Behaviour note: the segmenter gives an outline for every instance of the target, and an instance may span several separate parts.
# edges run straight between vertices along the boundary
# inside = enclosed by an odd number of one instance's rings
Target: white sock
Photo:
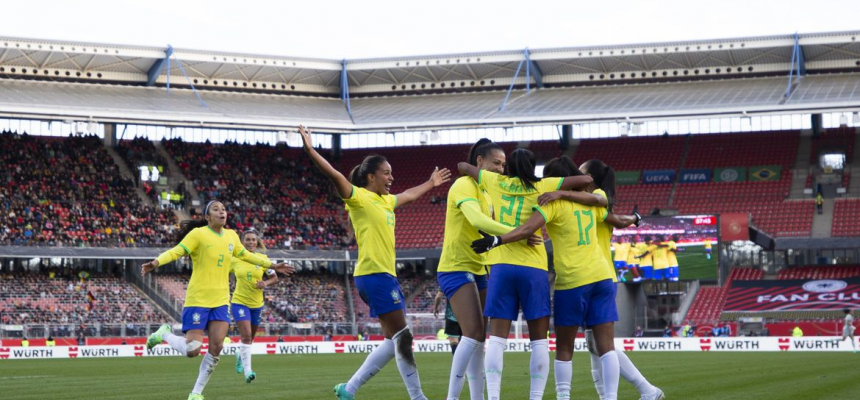
[[[570,395],[572,375],[572,361],[566,361],[554,360],[554,370],[556,385],[557,400],[570,399]]]
[[[617,395],[620,370],[618,357],[615,350],[605,353],[600,359],[602,366],[604,389],[604,400],[617,400]]]
[[[359,388],[374,376],[392,360],[395,356],[394,343],[391,339],[385,339],[381,345],[368,355],[364,362],[347,383],[346,388],[348,393],[355,395]]]
[[[194,394],[202,394],[202,393],[217,365],[220,358],[214,356],[210,353],[207,353],[203,358],[199,370],[199,374],[192,392]]]
[[[479,342],[478,346],[472,354],[472,357],[467,369],[467,376],[469,384],[470,398],[472,400],[484,400],[484,384],[485,380],[484,369],[484,365],[485,351],[483,342]]]
[[[621,376],[626,380],[635,386],[640,395],[647,395],[653,392],[654,388],[641,373],[624,352],[620,351],[615,351],[619,362]]]
[[[402,330],[396,333],[392,338],[395,349],[395,359],[398,369],[405,384],[411,400],[427,400],[422,391],[416,363],[412,349],[413,338],[408,326]]]
[[[253,372],[251,365],[251,351],[252,345],[248,344],[240,343],[239,348],[239,356],[241,359],[242,366],[246,375],[250,373]]]
[[[534,340],[530,342],[531,351],[530,366],[530,400],[539,400],[543,398],[550,368],[548,345],[548,339],[542,339],[540,340]]]
[[[186,344],[186,337],[176,335],[172,333],[163,333],[162,339],[168,343],[171,348],[184,355],[187,353]]]
[[[503,358],[505,349],[507,345],[507,339],[490,335],[485,358],[485,376],[488,396],[489,400],[499,400],[500,396],[500,390],[503,368]]]
[[[599,357],[594,354],[589,352],[591,363],[591,373],[595,388],[597,392],[600,399],[603,399],[604,395],[604,390],[602,374],[602,365]]]
[[[467,368],[472,358],[473,353],[477,350],[478,346],[482,344],[475,340],[467,337],[461,337],[459,344],[453,356],[452,366],[449,378],[449,384],[447,396],[448,400],[458,400],[462,391]]]

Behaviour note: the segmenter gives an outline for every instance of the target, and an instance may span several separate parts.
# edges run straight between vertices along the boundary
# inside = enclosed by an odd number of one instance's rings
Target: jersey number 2
[[[217,263],[217,267],[219,267],[219,268],[223,267],[222,263],[224,259],[224,255],[222,254],[220,254],[219,257],[219,259]]]
[[[577,245],[590,245],[590,237],[589,232],[593,227],[594,223],[593,212],[590,210],[586,211],[582,211],[576,210],[574,214],[577,220],[579,233],[579,240]],[[582,219],[585,218],[582,216],[587,216],[589,220],[588,224],[583,231]]]

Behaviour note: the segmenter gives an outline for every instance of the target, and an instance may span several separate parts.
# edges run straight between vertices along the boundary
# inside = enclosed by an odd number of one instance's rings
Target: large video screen
[[[716,280],[718,275],[718,242],[719,238],[717,217],[713,215],[683,215],[681,216],[646,216],[638,228],[634,226],[624,229],[615,229],[612,240],[613,258],[620,281],[627,282],[635,282],[659,280],[670,281],[699,279],[708,280]]]

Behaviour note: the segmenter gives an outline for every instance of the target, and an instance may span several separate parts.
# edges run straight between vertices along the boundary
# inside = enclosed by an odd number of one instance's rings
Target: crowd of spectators
[[[85,279],[80,278],[77,271],[68,271],[64,272],[23,272],[3,273],[0,277],[0,323],[5,324],[52,324],[71,325],[79,327],[96,324],[128,324],[157,323],[170,320],[169,318],[153,307],[137,289],[120,278],[105,274],[91,274]]]
[[[101,139],[95,136],[71,136],[67,138],[47,138],[0,131],[0,159],[5,167],[0,170],[0,245],[16,245],[74,247],[138,247],[163,246],[173,235],[176,220],[172,213],[143,204],[134,191],[134,183],[122,177],[117,166],[104,148]]]
[[[325,249],[346,247],[350,240],[344,225],[345,215],[343,204],[335,195],[328,180],[303,155],[300,149],[292,149],[283,145],[276,146],[229,143],[214,145],[210,143],[186,143],[178,139],[163,142],[165,147],[187,178],[192,181],[204,204],[210,200],[217,199],[225,204],[230,214],[229,224],[234,228],[241,229],[252,226],[263,232],[265,245],[270,248],[287,249]]]

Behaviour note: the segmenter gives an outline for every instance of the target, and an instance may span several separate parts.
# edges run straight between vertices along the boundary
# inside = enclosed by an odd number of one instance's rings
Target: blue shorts
[[[659,269],[655,269],[653,272],[653,276],[655,280],[668,280],[670,271],[668,267],[667,268]]]
[[[669,279],[674,281],[678,281],[679,279],[679,267],[677,266],[670,266],[669,269]]]
[[[230,314],[228,304],[214,308],[198,307],[184,307],[182,313],[182,333],[192,330],[206,330],[210,321],[222,321],[230,323]]]
[[[261,321],[261,313],[264,307],[254,308],[250,308],[242,304],[232,303],[231,306],[231,313],[234,321],[250,321],[252,326],[259,326]]]
[[[640,277],[647,280],[654,279],[654,271],[653,266],[642,266],[638,269],[640,269]]]
[[[395,277],[386,273],[377,273],[368,275],[358,276],[354,278],[356,288],[361,298],[370,307],[370,316],[376,318],[381,315],[398,310],[405,310],[405,299],[399,283]]]
[[[627,268],[627,264],[626,261],[614,261],[615,270],[616,269],[622,269]]]
[[[525,320],[534,320],[551,315],[549,283],[547,271],[535,268],[506,264],[497,264],[492,267],[492,278],[488,288],[484,315],[488,317],[516,321],[521,306]]]
[[[477,287],[478,291],[485,290],[488,286],[488,280],[487,275],[478,275],[468,272],[455,271],[453,272],[441,272],[437,273],[437,279],[440,289],[449,300],[454,295],[459,288],[466,284],[475,283]]]
[[[590,327],[619,320],[615,300],[617,285],[610,279],[609,279],[566,290],[556,290],[554,297],[554,326],[577,326]]]
[[[706,253],[711,253],[711,250],[713,249],[707,248],[705,250]]]

